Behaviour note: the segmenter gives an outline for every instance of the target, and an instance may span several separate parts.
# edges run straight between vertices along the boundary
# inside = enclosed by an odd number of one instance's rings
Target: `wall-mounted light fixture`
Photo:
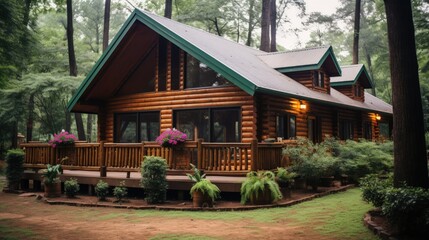
[[[375,114],[375,118],[378,122],[379,121],[381,120],[381,116],[379,114]]]
[[[299,107],[301,110],[305,110],[307,107],[307,106],[304,102],[300,101],[299,103]]]

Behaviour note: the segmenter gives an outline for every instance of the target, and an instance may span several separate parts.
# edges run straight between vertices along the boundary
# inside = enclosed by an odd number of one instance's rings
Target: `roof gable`
[[[336,86],[343,86],[352,85],[356,83],[359,80],[364,87],[365,88],[372,88],[373,84],[372,80],[363,64],[356,64],[352,65],[349,65],[341,66],[342,71],[342,75],[337,77],[331,77],[331,86],[335,87]]]
[[[313,70],[317,70],[324,66],[328,69],[328,73],[332,76],[341,76],[341,69],[336,59],[335,55],[331,46],[325,46],[321,47],[316,47],[312,48],[300,49],[291,51],[268,53],[257,56],[269,66],[277,70],[282,73],[296,72],[301,71]]]

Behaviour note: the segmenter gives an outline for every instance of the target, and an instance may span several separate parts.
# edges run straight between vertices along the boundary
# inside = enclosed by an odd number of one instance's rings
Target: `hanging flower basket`
[[[156,142],[161,145],[159,146],[166,147],[171,147],[169,148],[175,147],[182,144],[186,141],[187,137],[188,136],[184,133],[174,128],[172,129],[168,129],[162,133],[161,134],[161,135],[156,138]]]
[[[53,148],[55,148],[58,146],[69,146],[74,145],[75,141],[77,140],[76,136],[64,130],[57,134],[54,133],[54,138],[48,142]]]

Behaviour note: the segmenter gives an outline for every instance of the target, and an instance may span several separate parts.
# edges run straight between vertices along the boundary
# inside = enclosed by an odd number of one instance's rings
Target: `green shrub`
[[[407,187],[401,188],[391,188],[385,192],[385,198],[382,207],[382,212],[395,227],[402,233],[419,233],[423,232],[427,236],[429,232],[429,192],[427,189]]]
[[[80,188],[80,184],[79,186],[77,179],[73,178],[69,178],[71,179],[65,181],[64,184],[64,190],[67,197],[75,197],[75,195],[79,192]]]
[[[122,203],[123,199],[127,196],[128,192],[127,188],[125,186],[125,181],[121,181],[119,186],[116,186],[113,191],[113,195],[115,196],[117,202]]]
[[[358,180],[368,174],[384,174],[393,171],[393,142],[389,141],[383,143],[379,143],[365,140],[356,141],[348,140],[346,142],[337,146],[336,155],[339,161],[339,167],[341,172],[348,175],[351,182],[358,182]]]
[[[141,185],[144,188],[146,197],[145,196],[145,200],[149,203],[161,203],[165,202],[168,184],[167,185],[166,175],[167,167],[166,160],[160,157],[153,156],[149,156],[144,159],[142,166],[141,172],[142,176]]]
[[[103,201],[106,200],[107,194],[108,196],[109,189],[109,185],[105,182],[101,180],[100,179],[95,188],[95,190],[96,194],[99,200]]]
[[[294,178],[298,175],[294,172],[290,171],[287,169],[282,167],[278,167],[276,171],[276,180],[279,182],[286,183],[284,184],[289,184],[289,185],[293,183],[294,182]]]
[[[260,194],[264,194],[265,190],[269,192],[269,203],[282,199],[282,195],[280,191],[279,186],[275,180],[275,174],[270,171],[260,171],[258,172],[252,171],[246,174],[246,180],[242,183],[241,188],[241,204],[245,204],[249,201],[252,203],[258,202],[256,200]]]
[[[22,175],[24,171],[23,162],[24,164],[24,152],[20,149],[14,149],[8,151],[6,157],[6,177],[8,181],[8,185],[10,189],[15,190],[19,188],[19,186]]]
[[[215,184],[211,183],[211,181],[205,178],[205,174],[201,174],[201,171],[192,164],[190,164],[193,172],[193,174],[187,174],[190,180],[191,180],[195,183],[194,184],[190,190],[191,197],[192,197],[194,192],[197,191],[201,192],[206,198],[208,198],[211,203],[213,202],[220,197],[220,190]]]
[[[375,174],[370,174],[372,175],[368,175],[360,180],[360,187],[362,191],[362,198],[376,207],[382,207],[382,206],[384,202],[386,193],[389,189],[393,187],[393,180],[391,176],[387,178],[382,179],[381,180],[379,176]]]
[[[44,183],[48,184],[52,184],[60,181],[59,176],[61,172],[61,164],[52,165],[48,164],[47,164],[46,168],[42,174]]]
[[[298,138],[297,142],[297,146],[289,146],[284,149],[283,154],[287,155],[292,160],[292,164],[290,169],[295,172],[301,177],[305,178],[307,182],[311,182],[313,189],[317,189],[318,180],[321,177],[334,175],[337,171],[336,169],[338,160],[332,154],[332,147],[335,141],[329,138],[329,141],[320,144],[316,144],[309,140],[304,138]]]

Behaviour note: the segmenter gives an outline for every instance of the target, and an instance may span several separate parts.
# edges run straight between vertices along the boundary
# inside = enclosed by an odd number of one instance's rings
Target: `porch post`
[[[202,146],[203,139],[201,138],[200,137],[197,141],[197,167],[198,169],[202,169],[202,158],[203,156],[202,149],[203,151]]]
[[[252,171],[256,171],[257,169],[258,153],[258,141],[257,139],[253,139],[251,143],[252,159],[251,169]]]
[[[106,177],[107,175],[107,169],[105,165],[105,157],[104,140],[101,140],[99,146],[99,158],[98,160],[100,168],[100,177]]]

